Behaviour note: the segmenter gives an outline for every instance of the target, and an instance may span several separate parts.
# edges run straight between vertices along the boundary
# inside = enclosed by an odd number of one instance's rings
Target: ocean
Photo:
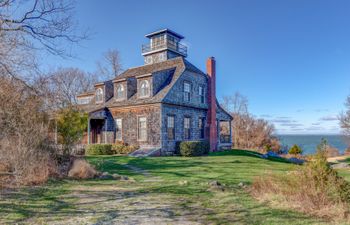
[[[338,149],[340,153],[342,153],[346,150],[349,145],[344,136],[338,135],[277,135],[283,146],[288,146],[288,150],[292,145],[296,144],[298,145],[302,148],[304,156],[305,155],[310,154],[312,154],[316,152],[317,145],[320,143],[322,138],[323,138],[327,139],[328,143],[332,146]]]

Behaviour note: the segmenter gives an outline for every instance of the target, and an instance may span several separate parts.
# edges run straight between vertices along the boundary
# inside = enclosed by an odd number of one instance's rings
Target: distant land
[[[330,145],[338,149],[342,155],[349,145],[349,144],[346,139],[343,135],[329,134],[322,135],[318,134],[313,135],[311,134],[285,134],[283,135],[277,135],[283,146],[288,146],[289,148],[293,145],[296,144],[300,146],[303,150],[303,154],[307,155],[308,154],[312,154],[316,152],[317,145],[320,143],[322,138],[326,138]]]

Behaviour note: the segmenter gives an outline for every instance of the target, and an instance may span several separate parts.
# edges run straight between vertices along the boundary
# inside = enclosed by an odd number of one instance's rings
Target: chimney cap
[[[215,57],[213,56],[211,56],[207,59],[215,60]]]

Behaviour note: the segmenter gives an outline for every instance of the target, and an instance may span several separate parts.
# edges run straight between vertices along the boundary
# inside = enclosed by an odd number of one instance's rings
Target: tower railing
[[[156,42],[155,42],[151,44],[143,44],[142,47],[142,54],[145,54],[162,49],[168,49],[177,52],[182,55],[186,57],[187,55],[187,46],[184,45],[178,42],[176,42],[168,40],[164,40]]]

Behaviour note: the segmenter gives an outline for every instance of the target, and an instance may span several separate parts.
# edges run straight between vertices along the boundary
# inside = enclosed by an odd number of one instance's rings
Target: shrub
[[[297,170],[286,174],[264,176],[255,179],[251,188],[251,192],[253,196],[260,200],[266,201],[281,207],[288,209],[292,208],[302,212],[321,217],[329,218],[334,220],[343,219],[350,220],[348,213],[350,201],[350,184],[336,173],[337,172],[331,168],[327,161],[324,151],[318,151],[311,161]]]
[[[88,115],[86,113],[82,113],[75,109],[68,107],[58,113],[57,124],[57,131],[60,137],[59,141],[63,146],[63,153],[66,154],[70,154],[72,150],[74,145],[83,137],[83,135],[87,128],[88,119]]]
[[[140,146],[136,146],[124,144],[116,144],[112,145],[112,152],[115,154],[128,154],[138,149],[139,147]]]
[[[296,145],[294,145],[289,149],[288,153],[291,154],[295,155],[302,154],[302,150],[299,146],[295,144]]]
[[[68,173],[68,177],[74,178],[77,179],[90,179],[95,177],[99,174],[98,173],[86,160],[80,159],[76,159],[73,163],[72,167],[71,168]]]
[[[322,137],[321,142],[317,147],[317,150],[320,151],[324,152],[325,156],[328,157],[335,157],[340,155],[339,151],[338,149],[333,147],[328,143],[327,139],[323,138]]]
[[[350,147],[349,147],[344,151],[344,155],[350,155]]]
[[[112,149],[112,145],[110,144],[91,144],[93,145],[88,145],[86,151],[85,155],[112,155],[113,153]]]
[[[180,143],[180,155],[183,156],[189,157],[194,156],[200,156],[204,154],[208,154],[209,152],[209,143],[205,141],[184,141]]]

